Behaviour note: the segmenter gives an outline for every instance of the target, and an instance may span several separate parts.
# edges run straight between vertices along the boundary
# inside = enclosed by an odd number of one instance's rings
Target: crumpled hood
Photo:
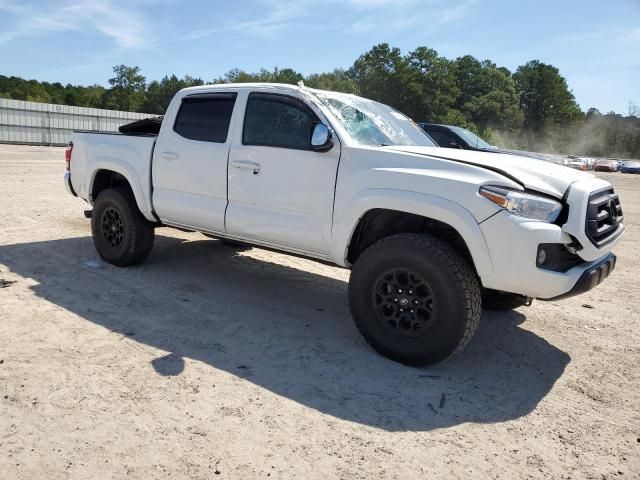
[[[516,155],[492,153],[437,147],[411,146],[390,146],[385,148],[395,151],[459,162],[473,165],[498,172],[516,181],[529,189],[550,195],[560,199],[571,184],[578,180],[593,177],[591,174],[545,161]]]

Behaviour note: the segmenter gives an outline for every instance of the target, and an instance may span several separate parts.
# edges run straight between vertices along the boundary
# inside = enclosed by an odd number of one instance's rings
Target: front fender
[[[367,212],[373,209],[381,209],[394,210],[419,215],[443,222],[454,228],[461,236],[465,242],[470,252],[477,272],[480,277],[491,274],[493,270],[490,254],[483,234],[477,222],[471,213],[460,205],[444,198],[427,194],[409,191],[390,189],[366,189],[358,193],[342,211],[334,215],[332,238],[332,244],[330,254],[332,260],[336,263],[344,266],[348,265],[347,256],[349,244],[359,221]]]

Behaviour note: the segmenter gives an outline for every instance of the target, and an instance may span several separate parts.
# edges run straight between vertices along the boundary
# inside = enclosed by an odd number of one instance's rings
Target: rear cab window
[[[291,96],[280,94],[253,92],[249,96],[245,113],[242,140],[243,145],[265,146],[305,150],[311,150],[311,134],[314,124],[320,120],[303,101]]]
[[[216,143],[226,143],[230,124],[237,93],[214,93],[210,94],[190,95],[183,98],[174,125],[173,130],[182,137],[192,140]]]

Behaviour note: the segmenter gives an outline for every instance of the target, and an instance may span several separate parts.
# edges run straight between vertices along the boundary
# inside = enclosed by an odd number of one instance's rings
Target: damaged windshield
[[[323,105],[329,109],[349,134],[358,144],[372,146],[407,145],[436,146],[422,129],[404,115],[389,107],[380,103],[364,99],[357,96],[324,92],[313,92]]]

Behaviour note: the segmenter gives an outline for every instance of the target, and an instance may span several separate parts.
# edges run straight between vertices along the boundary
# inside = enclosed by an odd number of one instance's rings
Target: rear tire
[[[405,364],[416,366],[430,365],[444,360],[465,347],[477,329],[481,312],[481,300],[479,283],[476,275],[464,259],[447,244],[429,235],[411,234],[399,234],[379,240],[363,252],[353,267],[349,285],[349,302],[353,318],[359,331],[375,350],[387,357]]]
[[[140,263],[146,259],[152,249],[154,241],[154,225],[146,219],[138,209],[135,199],[129,189],[121,187],[105,189],[99,194],[94,206],[91,221],[93,239],[96,250],[104,261],[122,267]]]

